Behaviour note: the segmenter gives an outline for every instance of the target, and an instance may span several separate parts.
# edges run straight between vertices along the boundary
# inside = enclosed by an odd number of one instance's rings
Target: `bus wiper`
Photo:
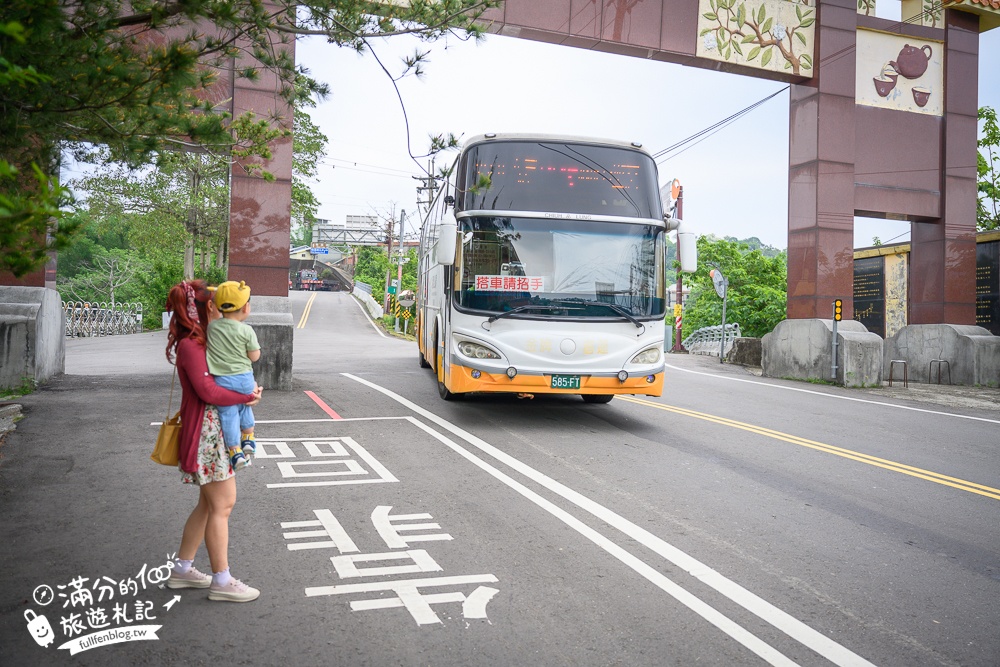
[[[574,303],[580,303],[581,305],[592,306],[606,307],[618,314],[632,323],[638,328],[645,328],[643,324],[628,310],[616,304],[602,301],[578,299],[575,298],[571,299],[565,299],[562,301],[570,301]]]
[[[558,310],[564,309],[563,307],[559,306],[544,304],[528,304],[513,308],[513,309],[494,315],[488,318],[487,323],[492,323],[500,319],[516,313],[537,309]]]

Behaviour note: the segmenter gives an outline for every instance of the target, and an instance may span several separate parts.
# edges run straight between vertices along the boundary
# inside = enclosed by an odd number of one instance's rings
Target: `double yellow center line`
[[[622,400],[738,429],[827,453],[958,489],[990,498],[1000,500],[1000,489],[995,488],[944,475],[938,473],[839,447],[814,441],[766,428],[725,418],[642,399],[624,396],[618,396]]]
[[[314,301],[318,293],[319,292],[313,292],[308,300],[301,317],[298,323],[297,328],[302,329],[304,328],[310,313]]]

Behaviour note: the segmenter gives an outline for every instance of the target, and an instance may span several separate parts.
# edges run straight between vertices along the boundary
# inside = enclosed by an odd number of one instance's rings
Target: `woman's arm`
[[[177,364],[179,368],[183,368],[196,393],[201,401],[211,404],[227,406],[248,403],[258,398],[254,393],[248,394],[243,394],[219,387],[208,371],[205,348],[189,338],[178,343],[177,350]]]

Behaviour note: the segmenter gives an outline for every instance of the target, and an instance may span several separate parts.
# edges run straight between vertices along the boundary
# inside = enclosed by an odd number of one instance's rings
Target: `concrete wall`
[[[939,359],[947,361],[950,367],[951,381],[955,384],[996,386],[1000,381],[1000,337],[993,336],[986,328],[970,325],[932,324],[906,326],[885,342],[884,368],[887,377],[890,360],[906,360],[910,381],[931,382],[929,373],[932,360]],[[948,370],[942,369],[942,382],[948,382]],[[936,363],[932,381],[937,382]]]
[[[356,287],[352,293],[354,297],[358,299],[366,308],[368,312],[373,319],[378,320],[383,316],[383,307],[376,302],[369,293]]]
[[[761,366],[762,360],[762,339],[758,338],[740,337],[733,340],[731,349],[726,358],[726,363],[757,367]]]
[[[58,293],[53,290],[40,287],[18,287],[0,286],[0,387],[19,387],[26,378],[39,383],[65,370],[65,325],[61,301]]]
[[[250,315],[246,321],[256,332],[262,351],[261,358],[253,364],[254,375],[258,384],[269,390],[291,390],[294,329],[290,302],[288,297],[254,295]]]
[[[830,381],[847,386],[866,386],[881,383],[882,353],[882,338],[871,333],[859,322],[847,320],[838,323],[838,368],[834,379],[832,372],[832,320],[815,319],[782,320],[774,330],[763,337],[761,361],[764,376],[809,380],[814,379]]]

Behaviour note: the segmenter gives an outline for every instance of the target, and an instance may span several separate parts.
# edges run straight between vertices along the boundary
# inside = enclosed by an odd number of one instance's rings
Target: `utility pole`
[[[398,239],[398,249],[396,299],[398,304],[399,296],[401,292],[404,254],[404,247],[403,243],[404,235],[404,222],[406,215],[405,208],[400,213],[400,223]],[[399,333],[399,316],[397,311],[395,322],[395,331]]]
[[[392,245],[395,222],[391,217],[386,222],[387,254],[387,258],[391,263],[392,251]],[[391,277],[391,265],[386,271],[384,295],[383,306],[383,314],[388,314],[389,298],[389,289]]]
[[[676,201],[675,217],[680,221],[683,217],[683,188],[680,184],[679,180],[674,179],[672,186],[672,193]],[[670,352],[676,353],[687,352],[682,344],[682,328],[677,323],[677,319],[682,315],[675,315],[675,333],[674,344]],[[680,312],[676,306],[682,306],[682,292],[683,288],[682,279],[682,272],[678,269],[676,272],[676,289],[675,312]],[[676,247],[676,257],[678,264],[681,261],[679,231],[678,232]]]
[[[428,175],[422,178],[415,176],[410,177],[422,183],[422,185],[417,187],[418,198],[417,205],[425,207],[424,213],[428,211],[434,199],[437,187],[437,183],[434,175],[435,161],[433,157],[428,163]],[[426,192],[426,200],[420,198]]]

